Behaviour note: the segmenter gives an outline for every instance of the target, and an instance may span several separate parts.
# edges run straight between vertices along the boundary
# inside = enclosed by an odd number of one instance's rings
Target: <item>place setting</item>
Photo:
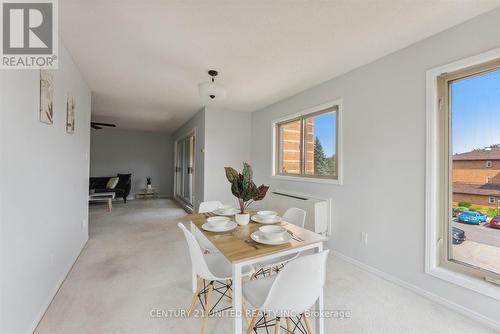
[[[264,210],[262,211],[258,211],[257,214],[251,216],[251,220],[257,223],[264,224],[276,224],[281,222],[282,221],[281,217],[279,217],[277,212],[276,211],[268,210]]]
[[[206,219],[206,223],[205,223],[201,226],[203,230],[211,232],[225,232],[230,231],[237,227],[237,224],[233,221],[230,220],[229,217],[219,216],[212,216],[214,217],[209,217]]]

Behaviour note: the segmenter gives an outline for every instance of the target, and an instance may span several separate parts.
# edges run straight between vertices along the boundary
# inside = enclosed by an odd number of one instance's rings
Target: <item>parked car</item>
[[[453,244],[460,244],[464,241],[466,240],[465,232],[462,230],[456,227],[452,227],[452,240]]]
[[[486,222],[487,218],[488,217],[484,214],[479,212],[473,211],[464,211],[458,215],[458,221],[463,223],[474,224],[481,224],[482,222]]]
[[[493,217],[490,221],[489,225],[490,227],[500,229],[500,215],[496,215],[498,216]]]

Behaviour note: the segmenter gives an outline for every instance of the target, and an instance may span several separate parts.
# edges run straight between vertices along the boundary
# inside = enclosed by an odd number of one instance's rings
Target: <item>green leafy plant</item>
[[[241,214],[245,213],[245,210],[252,202],[264,199],[264,198],[269,188],[270,187],[262,184],[258,188],[252,180],[253,174],[251,166],[247,163],[243,163],[243,170],[241,174],[232,167],[225,167],[226,176],[231,185],[231,192],[238,200]]]
[[[152,183],[152,178],[150,177],[146,177],[146,181],[147,185],[151,185]]]
[[[467,202],[459,202],[458,205],[460,207],[465,207],[467,208],[471,206],[471,203]]]

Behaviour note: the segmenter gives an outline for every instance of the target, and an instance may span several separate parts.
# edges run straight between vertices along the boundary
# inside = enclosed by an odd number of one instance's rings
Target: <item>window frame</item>
[[[312,182],[315,183],[342,184],[342,171],[341,126],[342,98],[306,109],[300,112],[283,117],[272,121],[272,154],[271,177],[284,180]],[[305,161],[304,136],[305,119],[333,111],[332,109],[336,109],[336,162],[337,172],[336,179],[329,176],[314,175],[306,174],[304,172]],[[301,159],[300,174],[284,173],[279,172],[281,166],[280,151],[280,145],[279,126],[288,123],[293,122],[301,119]]]
[[[496,197],[492,196],[488,196],[488,203],[491,204],[497,204],[496,199]]]
[[[493,161],[490,160],[486,161],[486,166],[484,167],[488,168],[492,168],[492,162]]]
[[[451,168],[450,139],[451,131],[448,103],[449,96],[443,95],[443,83],[475,75],[496,69],[497,63],[500,64],[500,48],[429,70],[426,74],[426,212],[425,219],[426,223],[425,272],[431,275],[463,287],[489,296],[500,301],[500,281],[497,275],[482,269],[472,268],[457,261],[448,260],[448,254],[450,246],[449,219],[452,215],[450,202],[452,193]],[[446,76],[446,80],[440,80],[444,75]],[[439,97],[444,96],[444,100]]]

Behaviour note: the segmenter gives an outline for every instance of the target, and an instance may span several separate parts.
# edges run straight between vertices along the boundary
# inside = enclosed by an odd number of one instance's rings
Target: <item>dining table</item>
[[[233,321],[233,334],[241,334],[243,330],[242,317],[242,267],[248,265],[265,262],[283,256],[299,252],[308,251],[321,252],[323,249],[323,242],[327,240],[326,237],[291,223],[282,220],[275,225],[282,226],[287,229],[292,237],[289,242],[277,245],[270,245],[258,243],[251,238],[251,234],[264,225],[251,220],[247,225],[239,225],[232,230],[225,232],[210,232],[203,229],[202,225],[206,223],[208,217],[213,214],[191,214],[186,216],[186,221],[190,223],[190,229],[193,234],[196,228],[208,239],[231,264],[232,270],[232,277],[233,291],[232,295]],[[315,304],[315,310],[317,315],[315,318],[315,333],[324,334],[324,319],[322,315],[324,310],[323,295],[322,290]],[[197,278],[193,270],[192,287],[193,292],[196,290]],[[249,209],[251,215],[256,214],[255,210]],[[233,215],[230,219],[235,220]]]

